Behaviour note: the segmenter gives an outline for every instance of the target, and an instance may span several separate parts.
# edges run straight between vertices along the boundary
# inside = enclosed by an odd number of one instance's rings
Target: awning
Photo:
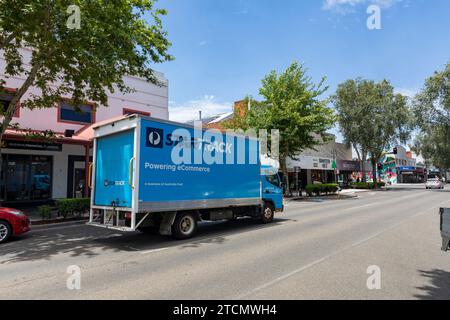
[[[3,137],[3,140],[22,141],[38,142],[47,143],[55,143],[77,145],[83,145],[87,146],[92,144],[92,139],[87,138],[82,136],[77,136],[76,134],[71,137],[67,137],[62,133],[54,133],[54,137],[49,138],[39,137],[40,134],[44,134],[46,131],[32,130],[34,131],[15,129],[7,129]],[[35,137],[31,137],[31,135],[35,134],[37,135]]]

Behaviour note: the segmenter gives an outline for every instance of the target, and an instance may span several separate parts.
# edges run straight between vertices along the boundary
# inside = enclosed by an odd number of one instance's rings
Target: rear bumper
[[[116,226],[105,224],[97,223],[93,222],[89,222],[85,224],[87,225],[105,229],[107,229],[124,232],[133,232],[137,230],[135,229],[124,226]]]

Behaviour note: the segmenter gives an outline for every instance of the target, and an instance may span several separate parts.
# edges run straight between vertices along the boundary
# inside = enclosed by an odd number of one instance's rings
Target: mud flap
[[[168,213],[164,213],[163,215],[163,218],[160,225],[159,233],[162,235],[171,236],[172,234],[172,226],[174,222],[177,212],[172,212]]]
[[[442,236],[442,251],[448,251],[450,246],[450,237],[448,237]]]

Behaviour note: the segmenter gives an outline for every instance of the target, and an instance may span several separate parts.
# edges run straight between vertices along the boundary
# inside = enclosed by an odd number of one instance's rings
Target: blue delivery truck
[[[157,232],[162,235],[170,235],[178,239],[190,238],[196,233],[198,221],[232,220],[241,217],[252,217],[264,223],[272,222],[275,212],[283,211],[283,193],[277,168],[261,164],[260,147],[258,139],[242,135],[226,133],[138,115],[131,115],[94,127],[94,145],[93,160],[89,172],[89,182],[91,190],[91,208],[89,225],[125,231]]]

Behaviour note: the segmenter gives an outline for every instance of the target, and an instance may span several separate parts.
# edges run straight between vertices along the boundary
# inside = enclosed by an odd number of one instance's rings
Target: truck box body
[[[221,132],[217,130],[205,130],[201,127],[196,127],[132,114],[94,128],[94,147],[93,162],[90,167],[91,199],[90,225],[125,231],[146,231],[157,229],[160,234],[173,236],[178,239],[185,239],[194,235],[199,221],[206,220],[227,220],[239,217],[251,217],[260,219],[264,223],[272,222],[274,211],[283,211],[283,201],[281,184],[276,167],[261,165],[260,148],[258,139],[246,136]]]
[[[259,156],[252,164],[249,160],[251,154],[259,155],[259,145],[257,140],[242,136],[234,136],[232,141],[227,141],[225,134],[221,133],[223,144],[222,150],[217,153],[224,164],[206,164],[174,163],[172,156],[173,149],[179,142],[179,136],[173,135],[176,130],[186,130],[194,139],[194,128],[170,122],[134,116],[121,121],[129,126],[113,125],[120,128],[112,132],[108,129],[103,137],[101,127],[96,133],[95,181],[93,196],[93,207],[107,207],[126,208],[138,212],[151,212],[218,207],[236,205],[257,205],[261,199],[261,181]],[[239,144],[245,144],[245,164],[238,164],[238,148]],[[227,155],[231,158],[233,152],[233,164],[225,164]],[[193,163],[195,147],[192,143],[191,158]]]

